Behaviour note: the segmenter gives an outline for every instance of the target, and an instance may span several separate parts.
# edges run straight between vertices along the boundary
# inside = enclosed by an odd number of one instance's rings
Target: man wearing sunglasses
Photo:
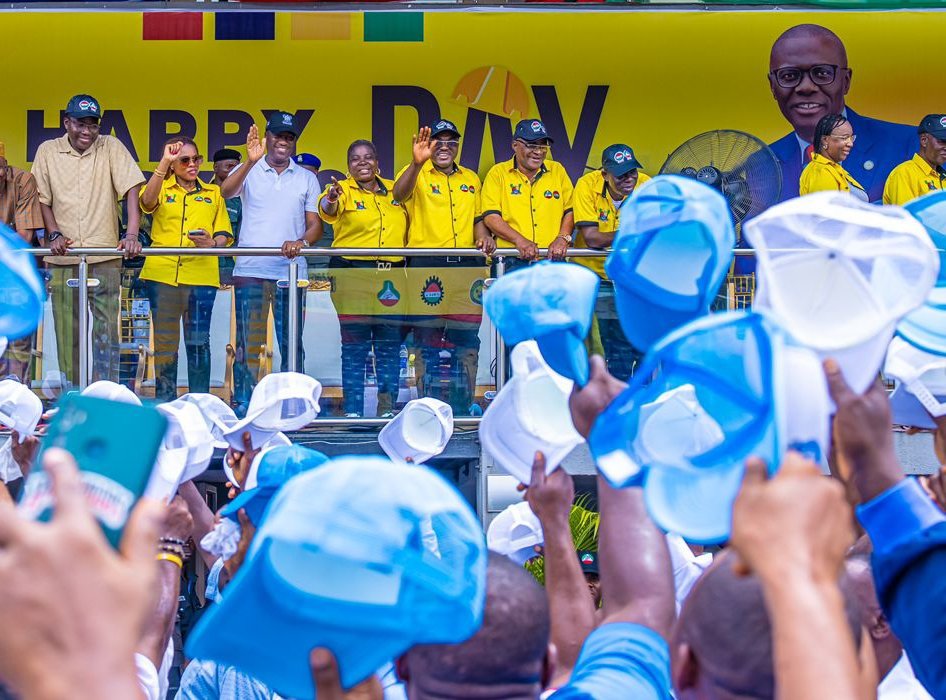
[[[137,197],[145,178],[126,147],[114,136],[100,134],[101,104],[89,94],[79,94],[69,100],[63,117],[64,135],[39,144],[31,170],[36,182],[46,234],[45,241],[54,255],[44,258],[50,272],[50,289],[60,375],[64,385],[78,383],[80,337],[77,322],[85,310],[77,309],[78,297],[76,289],[67,285],[68,280],[78,278],[78,257],[66,255],[69,247],[117,249],[116,256],[88,256],[90,279],[98,279],[98,285],[88,288],[92,318],[92,380],[119,380],[119,323],[121,261],[118,250],[131,258],[142,249],[138,239],[140,216]],[[125,199],[128,215],[126,234],[120,241],[117,202]]]
[[[519,258],[506,258],[506,272],[524,266],[537,259],[539,248],[548,248],[548,258],[555,260],[563,260],[571,243],[574,220],[572,209],[573,186],[563,166],[547,158],[552,142],[543,123],[534,119],[524,119],[516,125],[512,146],[515,155],[511,160],[496,164],[489,170],[483,185],[483,211],[485,224],[497,237],[499,250],[515,248],[519,254]]]
[[[632,194],[636,187],[651,178],[640,171],[641,165],[630,147],[624,144],[612,144],[603,151],[601,168],[583,175],[576,183],[574,193],[574,215],[577,231],[576,248],[604,249],[611,248],[619,223],[619,209],[623,201]],[[614,300],[614,288],[604,271],[604,257],[582,257],[573,260],[594,271],[601,279],[590,341],[592,351],[603,352],[610,372],[620,380],[627,382],[641,356],[631,345],[621,329]]]
[[[845,162],[845,167],[857,181],[863,185],[871,201],[880,201],[887,176],[895,166],[911,157],[918,147],[915,128],[858,115],[844,103],[850,86],[853,72],[848,66],[846,50],[838,35],[823,26],[812,24],[802,24],[786,30],[775,42],[771,49],[769,79],[770,89],[782,113],[792,126],[794,131],[770,145],[780,162],[782,170],[782,201],[799,195],[798,185],[801,172],[810,160],[811,146],[817,121],[829,114],[841,114],[847,118],[857,136],[857,145]]]

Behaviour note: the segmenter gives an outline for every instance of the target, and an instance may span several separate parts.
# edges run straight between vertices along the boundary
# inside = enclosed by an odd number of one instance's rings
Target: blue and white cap
[[[736,235],[726,201],[719,192],[693,179],[664,174],[639,185],[620,209],[620,227],[615,237],[612,251],[605,263],[605,270],[614,284],[619,321],[628,339],[638,350],[645,351],[669,332],[707,313],[730,267]]]
[[[745,235],[756,251],[758,288],[753,308],[766,310],[799,342],[815,350],[822,358],[833,357],[839,364],[848,383],[856,393],[863,393],[877,377],[890,341],[901,318],[922,304],[937,278],[940,262],[929,236],[917,219],[898,206],[873,206],[841,192],[820,192],[779,203],[745,224]]]
[[[924,352],[946,356],[946,191],[938,191],[907,203],[904,208],[923,224],[939,256],[939,272],[933,287],[922,304],[904,318],[896,328],[897,335]]]
[[[36,329],[42,317],[46,297],[45,288],[33,256],[24,251],[29,247],[8,225],[0,223],[0,336],[13,340],[27,336]]]
[[[483,297],[485,311],[500,332],[507,344],[514,345],[525,340],[535,340],[546,362],[555,372],[582,385],[587,383],[589,375],[588,358],[584,340],[591,328],[600,279],[594,272],[581,265],[543,261],[502,276],[486,290]]]
[[[931,430],[937,429],[934,418],[946,416],[946,356],[927,353],[917,348],[899,337],[894,337],[890,343],[885,360],[884,375],[889,379],[895,380],[895,388],[890,400],[893,424]]]
[[[698,319],[670,334],[653,347],[629,387],[618,396],[594,424],[589,442],[600,471],[613,487],[644,485],[647,508],[658,525],[693,542],[713,544],[725,541],[730,533],[732,504],[739,489],[746,459],[752,455],[764,459],[774,473],[786,448],[795,449],[820,462],[827,450],[830,405],[822,365],[815,353],[794,343],[771,319],[753,312],[729,312]]]
[[[311,698],[315,695],[308,657],[314,647],[328,647],[338,659],[343,687],[350,688],[416,644],[451,644],[469,639],[481,626],[486,589],[486,549],[481,525],[467,502],[452,485],[432,470],[391,462],[380,457],[342,457],[291,478],[276,494],[252,542],[245,561],[220,602],[209,609],[190,636],[186,649],[188,655],[238,667],[284,697]],[[431,528],[439,544],[439,556],[424,547],[423,528]]]

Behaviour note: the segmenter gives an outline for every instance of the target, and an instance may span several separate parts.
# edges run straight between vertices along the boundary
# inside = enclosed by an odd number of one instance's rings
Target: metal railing
[[[499,248],[490,256],[475,248],[376,248],[308,247],[299,251],[299,258],[344,256],[350,258],[403,257],[444,257],[483,258],[485,267],[487,259],[493,259],[496,279],[506,272],[506,258],[519,258],[516,248]],[[151,247],[142,249],[139,256],[234,257],[284,257],[280,248],[235,248]],[[69,248],[63,255],[78,259],[78,307],[81,311],[89,308],[90,267],[89,257],[120,257],[122,252],[112,248],[77,248]],[[301,331],[299,324],[299,297],[295,294],[288,294],[287,335],[289,341],[287,350],[289,371],[300,371],[296,339]],[[79,313],[78,330],[80,339],[78,351],[79,368],[78,383],[80,389],[88,387],[90,354],[88,313]],[[496,392],[500,391],[505,384],[507,371],[505,345],[501,335],[492,329],[495,364],[494,380]],[[391,419],[381,418],[320,418],[313,426],[354,426],[381,427]],[[567,258],[599,258],[608,256],[608,251],[589,249],[569,249]],[[298,265],[290,263],[287,268],[287,279],[276,282],[292,289],[297,289],[300,285]],[[455,417],[455,426],[462,428],[478,427],[480,417]],[[25,252],[39,257],[55,255],[49,248],[28,248]],[[734,249],[735,256],[752,256],[755,252],[750,249]],[[549,249],[540,248],[539,257],[547,257]]]

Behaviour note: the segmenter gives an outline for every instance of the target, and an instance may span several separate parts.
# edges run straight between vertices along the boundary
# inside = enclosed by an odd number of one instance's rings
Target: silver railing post
[[[290,260],[288,275],[288,289],[289,293],[288,310],[289,315],[287,336],[288,342],[288,348],[281,349],[288,354],[288,370],[292,372],[298,372],[298,335],[301,331],[298,322],[299,303],[298,292],[298,267],[297,260]]]
[[[493,324],[493,332],[495,336],[496,358],[496,375],[495,380],[497,393],[503,388],[506,380],[506,366],[505,343],[501,335]],[[496,261],[496,279],[500,278],[504,275],[505,269],[505,261],[503,256],[499,256]]]
[[[79,374],[78,378],[80,391],[84,389],[89,385],[89,364],[90,358],[89,335],[89,319],[88,264],[86,256],[82,255],[79,260],[78,271],[78,320],[79,342],[78,350],[79,366]]]

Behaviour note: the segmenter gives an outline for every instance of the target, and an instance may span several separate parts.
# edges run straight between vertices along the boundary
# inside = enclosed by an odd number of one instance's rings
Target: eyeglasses
[[[436,139],[431,142],[435,148],[440,147],[455,148],[459,146],[459,140],[436,140]]]
[[[75,118],[71,117],[68,119],[75,129],[82,131],[87,131],[93,133],[98,133],[100,130],[100,124],[97,122],[89,123],[83,122]]]
[[[830,137],[839,141],[843,143],[849,142],[853,144],[856,140],[856,134],[839,135],[835,135],[831,134]]]
[[[203,156],[199,155],[194,156],[180,156],[177,161],[186,166],[192,163],[198,166],[202,164],[204,160]]]
[[[815,85],[823,86],[831,84],[835,81],[839,66],[831,64],[816,64],[806,69],[799,67],[785,67],[772,71],[769,75],[774,78],[780,87],[788,89],[797,87],[807,74]]]
[[[518,142],[521,146],[527,150],[538,153],[546,153],[549,149],[548,144],[537,144],[528,142],[521,139],[517,139],[516,142]]]

